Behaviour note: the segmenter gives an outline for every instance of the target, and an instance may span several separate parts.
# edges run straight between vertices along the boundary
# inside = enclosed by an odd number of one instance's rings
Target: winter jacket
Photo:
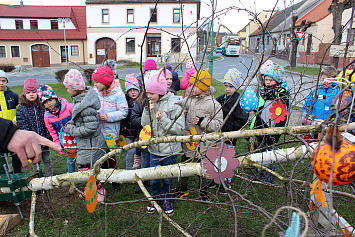
[[[180,90],[180,80],[177,72],[172,71],[171,74],[172,72],[172,83],[170,87],[170,89],[175,91],[176,92]]]
[[[170,126],[178,115],[182,112],[183,101],[182,97],[175,95],[169,92],[165,95],[159,99],[159,101],[154,104],[154,109],[151,113],[152,125],[152,138],[160,137],[163,136],[166,131]],[[176,155],[182,151],[181,143],[160,143],[158,144],[149,145],[148,149],[150,153],[159,156],[167,156]],[[184,131],[184,118],[182,113],[181,116],[175,121],[173,125],[170,129],[166,136],[179,136],[183,135]],[[149,112],[146,106],[143,111],[141,122],[142,126],[150,125]],[[163,112],[163,117],[161,120],[157,120],[155,116],[156,112],[160,110]]]
[[[77,148],[78,146],[77,154],[76,163],[80,165],[84,165],[93,164],[100,158],[105,154],[104,149],[106,145],[105,139],[101,132],[99,121],[98,113],[97,112],[100,108],[100,101],[98,96],[94,89],[89,87],[85,87],[86,92],[79,95],[73,97],[73,109],[72,118],[67,125],[64,131],[77,139]],[[92,150],[82,150],[79,148],[97,148]]]
[[[132,119],[132,111],[136,103],[140,103],[139,102],[137,99],[135,102],[131,100],[131,99],[126,93],[126,98],[128,106],[128,114],[126,118],[122,120],[121,125],[121,134],[126,138],[130,138],[134,141],[137,137],[141,127],[140,122],[138,127],[133,124]]]
[[[17,123],[21,130],[33,131],[42,136],[46,138],[51,140],[51,137],[45,125],[44,118],[45,109],[43,108],[41,109],[38,104],[31,105],[29,106],[25,104],[20,104],[18,107],[16,114],[17,119]],[[43,151],[44,150],[48,148],[46,147],[45,147],[41,146]]]
[[[56,116],[47,111],[44,114],[44,120],[46,127],[48,130],[54,142],[59,145],[63,148],[64,147],[63,142],[64,129],[66,125],[71,119],[73,107],[73,104],[68,102],[67,100],[63,98],[59,98],[59,99],[61,103],[61,108],[59,114],[59,116]]]
[[[247,123],[249,115],[240,107],[239,102],[237,106],[234,110],[231,115],[223,126],[222,128],[222,132],[238,131],[239,130]],[[230,111],[237,101],[240,95],[237,91],[231,96],[227,96],[226,94],[219,96],[216,100],[221,104],[223,113],[223,119],[225,119]],[[235,145],[237,139],[233,139],[233,145]]]
[[[198,71],[193,67],[192,68],[188,69],[183,76],[183,77],[180,83],[180,88],[181,90],[185,90],[185,97],[187,97],[188,96],[187,89],[191,87],[190,81],[190,77],[195,73]]]
[[[0,91],[0,117],[6,119],[16,121],[16,111],[18,104],[18,96],[17,94],[13,92],[7,87],[7,90],[5,91]]]
[[[138,129],[138,133],[137,136],[139,136],[139,134],[142,128],[141,122],[142,114],[144,109],[145,103],[143,106],[139,100],[141,100],[140,99],[138,99],[134,106],[132,110],[131,119],[132,125],[136,127]],[[148,148],[137,147],[138,150],[144,151],[148,152]]]
[[[308,96],[302,109],[302,113],[304,118],[307,114],[309,112],[309,115],[314,117],[316,119],[326,120],[331,113],[330,112],[331,103],[336,96],[339,92],[339,88],[336,84],[332,84],[332,86],[328,88],[327,89],[321,86],[318,90],[317,93],[317,97],[315,98],[315,102],[310,113],[309,110],[314,101],[314,94],[316,93],[316,89],[313,89]]]
[[[104,95],[95,88],[94,90],[96,91],[100,100],[101,106],[99,111],[100,115],[106,115],[106,121],[100,120],[101,129],[105,138],[108,133],[112,135],[115,140],[118,140],[120,129],[120,124],[123,119],[127,117],[128,111],[128,107],[125,95],[121,89],[119,81],[115,79],[110,86],[107,91],[107,95]]]
[[[9,152],[7,149],[8,144],[14,134],[18,128],[17,126],[13,125],[12,121],[6,119],[0,118],[0,153],[7,153]]]
[[[214,95],[217,89],[211,86],[204,95],[200,96],[191,96],[188,100],[184,109],[185,119],[185,135],[190,128],[194,127],[199,135],[205,133],[209,133],[216,132],[222,124],[223,120],[223,113],[221,109],[221,105],[214,99]],[[194,151],[188,150],[184,142],[183,146],[185,154],[188,158],[194,156]],[[204,151],[212,142],[200,142],[199,147],[200,151]],[[203,118],[202,122],[198,125],[194,124],[193,119],[194,117],[198,117]],[[188,92],[192,89],[189,89],[188,91]],[[187,100],[187,98],[184,99]]]

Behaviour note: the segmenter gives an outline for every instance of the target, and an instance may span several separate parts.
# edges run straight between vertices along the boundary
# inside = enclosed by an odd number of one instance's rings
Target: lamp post
[[[209,57],[209,72],[211,76],[211,82],[212,84],[213,72],[213,32],[214,16],[214,0],[212,0],[212,13],[211,30],[211,49]]]
[[[70,18],[58,18],[58,22],[62,22],[63,24],[64,34],[65,50],[66,66],[67,68],[68,66],[68,50],[66,44],[66,37],[65,26],[65,22],[69,22],[70,20]]]

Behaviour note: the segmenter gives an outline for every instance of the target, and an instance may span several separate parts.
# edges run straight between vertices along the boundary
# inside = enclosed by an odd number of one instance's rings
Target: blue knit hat
[[[269,68],[264,75],[264,79],[267,76],[269,76],[279,84],[283,81],[284,69],[283,67],[279,65],[275,65],[275,66]]]
[[[241,77],[241,73],[235,68],[230,68],[226,74],[225,74],[223,83],[228,83],[230,84],[237,89],[240,87],[242,78]]]

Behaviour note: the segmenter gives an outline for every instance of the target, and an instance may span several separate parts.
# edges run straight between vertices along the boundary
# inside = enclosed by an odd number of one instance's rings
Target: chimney
[[[20,7],[21,7],[25,6],[23,4],[23,0],[20,0]]]

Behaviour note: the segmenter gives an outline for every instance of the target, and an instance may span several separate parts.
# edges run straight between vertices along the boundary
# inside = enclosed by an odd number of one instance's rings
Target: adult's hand
[[[57,151],[61,151],[61,147],[55,143],[41,136],[34,132],[30,131],[20,130],[16,130],[9,142],[7,147],[8,151],[13,152],[17,154],[24,168],[28,168],[28,159],[31,159],[33,164],[37,164],[40,160],[42,151],[40,145],[48,146],[48,147],[52,148]]]

